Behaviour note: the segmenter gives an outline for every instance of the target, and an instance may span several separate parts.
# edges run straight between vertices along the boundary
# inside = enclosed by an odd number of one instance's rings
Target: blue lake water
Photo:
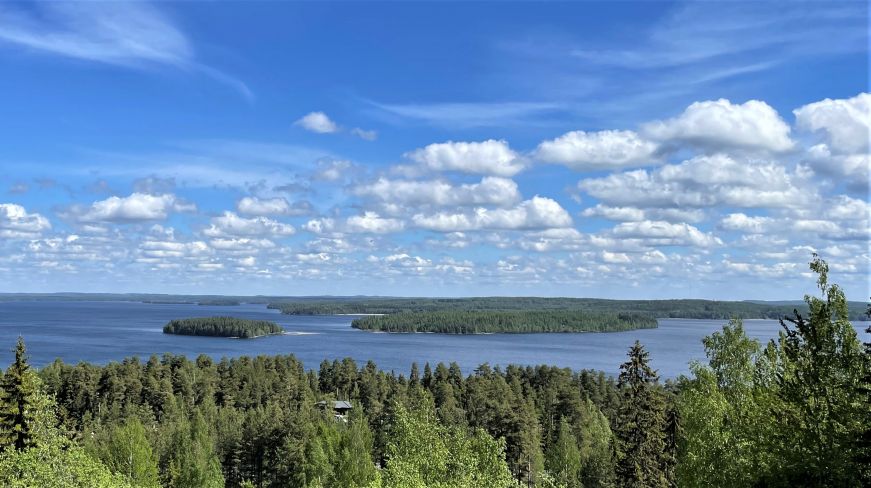
[[[520,364],[527,365],[547,364],[576,369],[589,368],[615,374],[635,339],[640,340],[650,352],[652,363],[664,379],[687,373],[689,360],[705,359],[700,339],[722,327],[726,320],[698,320],[662,319],[657,329],[609,333],[453,335],[431,334],[394,334],[363,332],[350,327],[351,316],[299,316],[283,315],[260,304],[245,304],[238,306],[202,306],[191,304],[149,304],[134,302],[110,302],[46,301],[46,302],[0,302],[0,364],[7,366],[12,359],[15,341],[20,334],[25,338],[31,363],[40,367],[59,357],[69,363],[84,361],[102,364],[135,355],[141,358],[164,353],[184,354],[192,359],[203,353],[218,359],[224,356],[294,354],[309,368],[317,368],[322,360],[352,357],[361,364],[372,359],[381,369],[407,373],[412,363],[457,362],[467,374],[484,362],[494,365]],[[273,320],[292,334],[247,340],[169,335],[161,333],[163,325],[170,319],[217,315]],[[781,326],[774,320],[747,320],[744,325],[748,334],[764,342],[776,336]],[[867,322],[855,322],[863,341],[868,341]]]

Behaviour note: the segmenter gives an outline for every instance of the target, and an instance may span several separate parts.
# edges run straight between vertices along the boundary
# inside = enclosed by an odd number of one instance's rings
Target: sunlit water
[[[492,365],[522,364],[527,365],[547,364],[576,369],[587,368],[614,373],[625,359],[627,350],[636,339],[641,341],[650,353],[652,363],[664,379],[687,373],[689,361],[705,358],[700,339],[722,327],[726,320],[696,320],[662,319],[658,328],[614,333],[449,335],[437,334],[393,334],[365,332],[350,328],[351,316],[297,316],[283,315],[262,305],[246,304],[238,306],[202,306],[190,304],[149,304],[133,302],[57,302],[0,302],[0,363],[6,365],[11,361],[15,340],[20,335],[25,338],[31,363],[40,367],[59,357],[69,363],[84,361],[103,364],[130,356],[145,358],[153,354],[173,353],[186,355],[192,359],[203,353],[218,359],[224,356],[293,354],[309,368],[317,368],[323,359],[352,357],[361,364],[371,359],[382,369],[407,373],[412,362],[424,363],[457,362],[467,374],[486,361]],[[217,315],[273,320],[283,326],[291,334],[247,340],[170,335],[162,334],[162,327],[169,319]],[[749,335],[764,342],[777,336],[780,325],[772,320],[747,320],[744,327]],[[869,341],[869,336],[864,331],[869,322],[854,322],[862,340]]]

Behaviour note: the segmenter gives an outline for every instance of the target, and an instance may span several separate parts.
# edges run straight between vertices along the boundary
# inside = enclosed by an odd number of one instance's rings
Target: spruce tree
[[[666,474],[663,469],[666,464],[665,460],[666,442],[665,428],[666,424],[665,406],[662,394],[659,390],[657,373],[648,364],[648,354],[637,340],[629,352],[629,360],[620,366],[618,385],[622,395],[615,432],[617,437],[618,451],[617,477],[618,485],[626,487],[665,487],[669,486]]]
[[[10,447],[20,451],[25,449],[32,444],[32,429],[33,417],[36,410],[34,406],[35,396],[38,392],[34,374],[27,363],[26,349],[23,338],[19,337],[15,352],[15,359],[5,373],[2,379],[2,399],[0,399],[0,440],[0,446],[5,449]]]

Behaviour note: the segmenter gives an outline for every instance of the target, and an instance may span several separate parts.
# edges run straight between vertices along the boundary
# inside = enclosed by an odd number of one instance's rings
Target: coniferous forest
[[[818,279],[819,295],[806,298],[808,312],[783,317],[780,338],[763,345],[745,334],[740,318],[724,323],[722,330],[704,339],[707,360],[691,364],[691,374],[675,381],[661,382],[642,343],[633,344],[618,372],[575,371],[545,366],[480,367],[465,376],[456,364],[415,365],[407,375],[381,371],[373,362],[325,361],[312,371],[291,356],[267,356],[217,360],[166,355],[142,360],[131,358],[104,366],[56,362],[38,371],[28,365],[24,340],[17,343],[15,360],[4,373],[0,390],[0,486],[103,487],[573,487],[839,487],[870,486],[871,475],[871,344],[861,344],[848,316],[847,302],[839,286],[827,282],[827,264],[816,257],[810,266]],[[350,412],[333,411],[331,399],[351,402]]]
[[[245,338],[253,338],[273,334],[280,334],[284,332],[283,328],[274,322],[261,320],[244,319],[232,317],[205,317],[201,318],[193,318],[172,320],[163,327],[163,332],[167,334]]]
[[[451,311],[405,312],[359,318],[352,321],[352,327],[364,330],[372,330],[388,332],[429,332],[462,334],[485,333],[575,332],[610,332],[644,328],[655,328],[657,324],[656,319],[649,315],[634,313],[601,313],[570,310],[543,310],[525,311],[516,310],[512,311]]]

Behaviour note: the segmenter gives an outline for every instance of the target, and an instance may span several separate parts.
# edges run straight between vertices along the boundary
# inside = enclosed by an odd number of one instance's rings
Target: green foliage
[[[859,486],[868,483],[867,462],[861,446],[871,424],[868,393],[861,386],[867,379],[869,360],[862,352],[854,329],[848,320],[847,303],[840,288],[828,283],[828,265],[815,255],[810,267],[817,275],[822,297],[805,297],[810,314],[807,318],[798,313],[782,321],[784,329],[779,338],[763,348],[755,341],[747,337],[740,322],[736,321],[704,340],[709,365],[693,365],[693,378],[682,383],[677,401],[682,421],[678,474],[681,486],[747,487],[752,486]]]
[[[692,487],[747,487],[759,484],[761,480],[773,480],[778,460],[772,446],[778,430],[775,421],[776,412],[781,408],[776,396],[773,369],[758,341],[747,338],[741,320],[733,320],[720,331],[703,340],[709,365],[697,363],[691,366],[694,378],[683,383],[676,401],[682,428],[678,474],[681,486]]]
[[[39,387],[27,363],[26,351],[23,339],[19,336],[15,352],[15,359],[4,374],[0,385],[2,392],[0,399],[0,444],[6,448],[13,448],[20,451],[31,445],[33,441],[32,427],[34,414],[37,410],[35,403]]]
[[[224,486],[224,480],[221,470],[221,465],[214,451],[214,446],[204,419],[200,413],[196,412],[192,420],[182,419],[177,420],[173,433],[167,461],[167,486],[174,488],[219,488]]]
[[[718,301],[685,299],[671,300],[615,300],[584,298],[502,297],[444,298],[368,298],[311,297],[302,299],[271,300],[268,306],[288,314],[305,315],[358,314],[392,314],[404,312],[515,311],[536,311],[559,310],[592,313],[636,313],[661,318],[728,319],[735,318],[778,319],[798,308],[803,314],[807,309],[806,304],[787,302]],[[859,319],[864,316],[865,304],[858,302],[850,302],[850,318]]]
[[[147,437],[145,428],[137,417],[131,417],[122,423],[113,425],[96,435],[87,442],[87,448],[96,458],[101,460],[110,470],[125,475],[135,487],[160,487],[157,455],[154,451]]]
[[[284,329],[273,322],[260,320],[243,319],[232,317],[204,317],[172,320],[164,326],[163,333],[170,334],[246,338],[254,338],[267,335],[284,333]]]
[[[864,367],[860,345],[855,330],[849,321],[846,298],[839,286],[828,284],[828,264],[815,255],[809,267],[818,277],[817,282],[823,297],[805,296],[810,311],[807,320],[799,314],[781,321],[784,329],[779,341],[783,361],[778,373],[779,396],[785,404],[779,415],[784,443],[791,448],[783,453],[794,480],[817,486],[849,485],[855,482],[855,468],[852,463],[851,452],[855,436],[863,427],[860,419],[867,418],[868,404],[862,402],[856,385],[860,385]]]
[[[447,427],[438,422],[430,405],[410,412],[399,404],[396,410],[389,443],[387,447],[387,463],[384,472],[384,487],[389,488],[445,488],[510,487],[519,485],[512,477],[505,460],[505,440],[497,440],[478,428],[471,433],[463,429]]]
[[[9,488],[125,488],[134,486],[122,474],[113,474],[107,467],[88,455],[82,448],[75,446],[65,446],[60,443],[54,442],[33,447],[23,450],[8,449],[0,454],[0,485]]]
[[[582,466],[581,453],[577,441],[567,420],[562,418],[559,425],[556,441],[550,447],[546,454],[546,468],[551,475],[555,484],[566,488],[577,488],[582,486],[580,476]]]
[[[618,441],[618,461],[616,473],[619,486],[644,487],[668,487],[673,482],[666,476],[666,419],[665,400],[659,387],[657,374],[649,365],[648,354],[637,340],[629,351],[629,360],[620,366],[618,385],[623,396],[617,420],[615,433]]]
[[[643,328],[655,328],[658,324],[652,316],[630,313],[594,313],[578,311],[552,310],[550,311],[454,311],[404,312],[387,315],[363,317],[353,320],[352,327],[364,330],[375,330],[389,332],[430,332],[463,334],[486,333],[575,332],[603,332],[622,331]]]

